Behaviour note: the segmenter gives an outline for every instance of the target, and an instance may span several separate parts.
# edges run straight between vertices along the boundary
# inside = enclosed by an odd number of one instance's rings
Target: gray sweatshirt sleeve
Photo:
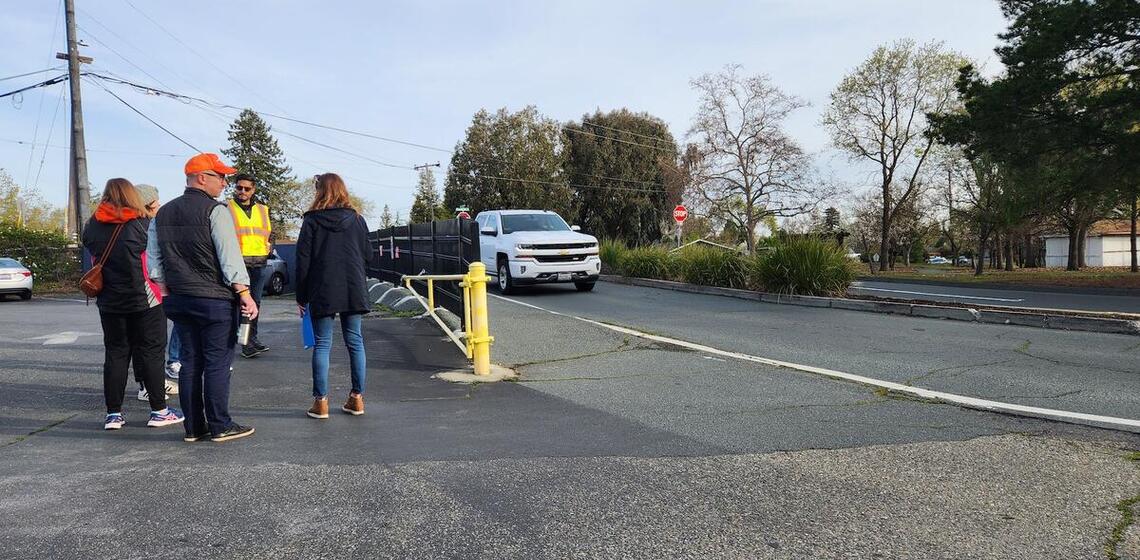
[[[148,274],[151,280],[160,283],[164,283],[164,274],[161,251],[157,242],[156,223],[156,219],[152,218],[148,227],[146,249]]]
[[[232,217],[226,206],[218,205],[210,212],[211,235],[215,245],[224,281],[228,284],[238,284],[249,285],[250,281],[248,273],[245,266]]]

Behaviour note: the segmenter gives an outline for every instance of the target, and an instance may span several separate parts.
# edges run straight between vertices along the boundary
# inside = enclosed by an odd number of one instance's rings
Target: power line
[[[164,26],[152,18],[136,6],[129,0],[124,0],[130,7],[156,26],[168,36],[201,59],[224,76],[228,78],[247,91],[257,97],[284,111],[284,108],[256,92],[215,64],[208,58],[181,40]]]
[[[61,87],[59,96],[55,110],[53,114],[52,120],[48,130],[48,134],[45,142],[45,146],[37,172],[35,182],[33,188],[38,188],[39,182],[46,159],[47,145],[50,141],[53,134],[55,125],[64,96],[64,88]],[[35,149],[33,145],[32,151],[33,155]]]
[[[255,110],[254,112],[263,116],[280,119],[305,125],[359,136],[448,153],[454,153],[454,151],[380,136],[312,122]],[[109,77],[89,72],[90,75],[148,92],[179,99],[195,101],[216,107],[238,110],[244,110],[244,108],[159,89],[118,78]],[[408,167],[380,161],[331,146],[278,129],[283,134],[310,143],[388,167],[407,169]],[[564,129],[601,138],[648,148],[673,152],[667,148],[646,145],[607,136],[600,135],[587,131],[562,127]],[[660,183],[595,175],[589,175],[596,178],[627,183],[646,184],[664,187]]]
[[[51,78],[42,82],[0,94],[0,98],[3,98],[18,94],[36,88],[44,87],[65,81],[68,79],[68,75],[64,74],[53,78]]]
[[[631,145],[673,153],[673,150],[659,146],[652,146],[605,135],[601,135],[581,129],[572,128],[568,126],[561,126],[562,130],[579,134],[583,134],[616,142]]]
[[[60,16],[63,11],[64,5],[63,0],[59,0],[56,13],[52,25],[52,34],[49,43],[49,64],[53,64],[55,49],[55,42],[59,29],[58,25]],[[33,132],[33,141],[38,140],[38,132],[43,116],[43,110],[44,102],[46,98],[47,90],[42,89],[36,115],[36,121]],[[25,176],[24,185],[28,184],[31,168],[35,153],[34,145],[30,151]],[[23,76],[51,71],[51,69],[22,75]],[[60,70],[63,68],[57,65],[53,69]],[[63,92],[61,92],[61,101]]]
[[[132,87],[143,91],[177,99],[184,99],[215,107],[237,110],[243,110],[242,108],[222,103],[214,102],[186,95],[158,89],[117,78],[110,77],[89,71],[87,75]],[[651,189],[628,187],[574,184],[484,175],[479,175],[478,178],[536,184],[540,184],[560,186],[564,185],[576,188],[608,189],[635,192],[664,192],[663,188]],[[386,167],[413,170],[413,167],[389,163],[323,143],[279,129],[278,133],[333,151],[368,161],[372,163]],[[600,176],[595,176],[610,180],[652,184],[660,187],[664,186],[656,183]],[[211,109],[190,102],[190,105],[214,113]],[[466,175],[449,172],[445,174],[461,177],[470,177]],[[315,125],[324,128],[337,129],[323,125]],[[608,138],[615,141],[620,139]],[[592,133],[581,131],[588,134]]]
[[[169,74],[192,86],[194,81],[187,79],[178,72],[173,70],[164,64],[145,50],[140,48],[127,39],[120,35],[111,27],[106,25],[89,13],[83,10],[77,8],[77,11],[109,33],[124,44],[149,59]],[[160,83],[165,83],[155,78],[151,77]],[[141,70],[138,66],[131,64]],[[126,59],[120,55],[120,58]]]
[[[37,71],[14,75],[0,78],[0,81],[5,81],[28,76],[50,72],[54,71],[58,71],[64,68],[60,66],[56,66],[54,67],[45,69]]]
[[[113,153],[134,155],[164,157],[185,157],[185,154],[158,153],[152,152],[142,152],[130,150],[106,149],[97,149],[89,148],[86,150],[90,152],[107,153]],[[70,146],[34,142],[30,142],[26,140],[19,140],[7,138],[0,138],[0,142],[5,142],[34,147],[45,147],[55,149],[70,149]]]
[[[140,71],[145,75],[166,87],[170,87],[161,80],[151,74],[102,41],[85,28],[77,24],[76,27],[85,33],[90,38],[110,51],[131,66]]]
[[[628,130],[615,128],[599,124],[583,119],[583,125],[586,125],[631,135],[637,137],[639,137],[657,141],[665,142],[666,140],[658,136],[646,135],[633,132]]]
[[[97,80],[87,80],[96,84],[109,94],[136,113],[162,130],[175,139],[199,153],[202,151],[184,140],[131,105],[113,92]]]

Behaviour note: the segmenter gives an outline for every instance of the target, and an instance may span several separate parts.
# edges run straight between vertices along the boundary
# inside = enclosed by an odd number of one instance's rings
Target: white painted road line
[[[856,284],[852,289],[862,290],[895,293],[913,295],[932,296],[941,297],[963,299],[982,300],[1005,302],[1010,302],[1012,303],[1026,301],[1023,299],[1013,299],[989,297],[949,294],[931,293],[923,292],[899,290],[876,288],[866,287]]]
[[[1070,423],[1092,423],[1140,432],[1140,420],[1097,415],[1014,404],[919,388],[829,369],[793,363],[719,349],[704,345],[642,332],[550,310],[510,298],[489,294],[495,298],[556,315],[568,317],[603,328],[625,334],[719,356],[822,375],[826,377],[878,387],[928,400],[953,404],[974,409],[1025,416],[1045,418]]]

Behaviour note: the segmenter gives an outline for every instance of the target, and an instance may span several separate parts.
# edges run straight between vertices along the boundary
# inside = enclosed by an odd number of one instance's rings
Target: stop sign
[[[676,222],[680,224],[684,222],[687,217],[688,213],[686,208],[682,205],[677,205],[673,211],[673,216]]]
[[[470,214],[466,211],[461,211],[456,215],[457,219],[463,219],[470,220],[471,218]]]

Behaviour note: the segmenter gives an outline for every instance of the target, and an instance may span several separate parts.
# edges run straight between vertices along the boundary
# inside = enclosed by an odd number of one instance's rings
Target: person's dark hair
[[[249,181],[254,187],[258,187],[257,181],[253,175],[245,173],[240,173],[235,175],[232,180],[235,185],[240,181]]]

